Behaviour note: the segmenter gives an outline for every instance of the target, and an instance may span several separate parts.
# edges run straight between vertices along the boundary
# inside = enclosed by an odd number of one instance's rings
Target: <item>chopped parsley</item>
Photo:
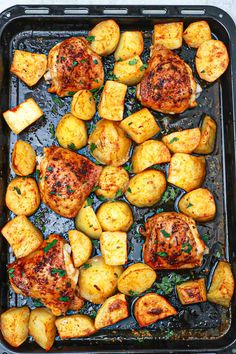
[[[128,193],[132,193],[131,188],[129,186],[127,190]]]
[[[155,291],[159,294],[166,295],[168,295],[173,292],[175,285],[180,284],[185,281],[189,279],[189,276],[182,276],[178,274],[172,272],[170,276],[164,276],[161,281],[161,283],[156,283],[155,285],[157,290]]]
[[[187,207],[188,208],[192,207],[194,205],[191,203],[189,203]]]
[[[86,206],[84,207],[91,206],[92,205],[94,201],[93,198],[89,197],[86,199]]]
[[[120,58],[116,61],[118,62],[122,62],[123,60],[124,59]]]
[[[165,238],[169,238],[170,236],[171,235],[167,232],[165,232],[167,231],[163,229],[161,230],[160,230],[162,234]]]
[[[36,299],[33,300],[33,305],[36,307],[42,307],[43,305],[40,300]]]
[[[59,301],[66,302],[67,302],[71,299],[67,296],[63,297],[61,297],[60,296]]]
[[[93,79],[94,82],[98,83],[99,82],[98,79]]]
[[[123,192],[122,189],[118,189],[118,190],[115,195],[115,197],[119,197],[122,196]]]
[[[99,195],[98,198],[100,201],[106,201],[107,199],[103,196]]]
[[[61,277],[65,276],[66,275],[66,271],[62,269],[52,268],[51,271],[52,276],[53,274],[57,274]]]
[[[169,144],[171,144],[179,140],[179,138],[175,137],[173,137],[169,142]]]
[[[138,296],[139,294],[139,292],[131,290],[129,290],[129,295],[132,296]]]
[[[82,59],[81,62],[82,63],[86,63],[88,61],[86,59]]]
[[[108,74],[109,76],[109,80],[114,80],[114,81],[118,79],[116,75],[111,71],[110,70]]]
[[[40,177],[40,170],[38,169],[36,169],[36,178],[39,179]]]
[[[92,190],[92,192],[94,192],[100,189],[101,188],[97,185],[95,185]]]
[[[130,64],[128,65],[133,65],[137,64],[138,60],[134,58],[135,59],[133,59],[128,62]]]
[[[60,98],[56,96],[52,96],[52,98],[53,102],[59,106],[60,108],[64,107],[64,103]]]
[[[50,195],[56,195],[56,191],[52,191],[54,190],[50,191]]]
[[[183,243],[181,246],[181,251],[186,253],[190,253],[192,249],[192,246],[188,243],[190,242],[185,242],[187,243]]]
[[[133,124],[133,122],[129,122],[128,124],[129,126]]]
[[[73,194],[75,191],[72,189],[71,189],[70,185],[65,186],[67,187],[67,191],[69,194]]]
[[[45,232],[46,230],[46,228],[44,224],[42,227],[42,232]]]
[[[209,236],[206,234],[205,233],[202,237],[202,238],[205,243],[209,240]]]
[[[91,36],[86,37],[86,40],[91,43],[95,41],[95,36],[91,35]]]
[[[78,64],[79,63],[75,60],[75,62],[74,60],[72,64],[74,65],[72,66],[77,66]]]
[[[94,64],[98,64],[98,60],[96,59],[93,60]]]
[[[47,171],[50,172],[54,171],[53,170],[53,168],[54,167],[51,166],[47,167]]]
[[[14,273],[15,269],[14,268],[10,268],[8,271],[9,275],[10,278],[14,278]]]
[[[44,252],[46,253],[47,252],[53,247],[55,246],[55,244],[59,241],[56,239],[55,238],[52,242],[48,243],[47,244],[44,248]]]
[[[74,143],[72,143],[68,145],[68,148],[71,150],[75,150],[76,148]]]
[[[73,96],[76,92],[69,91],[68,94],[69,96]]]
[[[167,257],[167,253],[165,252],[156,252],[157,255],[161,257]]]
[[[205,73],[205,72],[204,68],[201,72],[201,73]]]
[[[140,71],[144,71],[147,67],[147,64],[143,64],[140,68]]]
[[[20,195],[21,195],[21,190],[17,187],[15,185],[13,189]]]
[[[91,153],[95,152],[94,151],[97,147],[98,146],[94,143],[91,143],[90,148]]]
[[[63,56],[62,55],[60,59],[62,60],[60,61],[65,61],[67,59]]]
[[[123,166],[124,170],[129,171],[127,172],[132,172],[132,167],[129,165],[125,165],[127,166]]]
[[[165,210],[162,208],[158,208],[156,211],[157,214],[161,213]]]
[[[179,190],[177,189],[172,188],[174,187],[168,186],[167,190],[164,193],[162,198],[162,202],[166,202],[165,203],[169,201],[170,200],[175,200],[179,192]]]
[[[83,269],[87,269],[91,267],[92,267],[92,265],[87,263],[88,264],[84,264],[82,267]]]
[[[52,140],[55,136],[55,128],[53,124],[51,123],[49,127],[49,131],[51,135]]]

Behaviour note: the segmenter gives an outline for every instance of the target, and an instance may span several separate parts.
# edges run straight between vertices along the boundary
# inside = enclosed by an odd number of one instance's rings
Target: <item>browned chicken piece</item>
[[[48,66],[49,72],[45,74],[45,79],[51,81],[51,86],[48,90],[49,92],[54,93],[62,97],[70,95],[72,92],[76,92],[82,89],[96,89],[103,85],[104,79],[104,75],[103,64],[99,55],[92,51],[87,40],[83,37],[71,37],[55,45],[50,51],[48,57]]]
[[[142,234],[147,237],[144,246],[144,261],[154,269],[179,269],[192,268],[202,265],[203,255],[209,251],[201,239],[197,229],[195,221],[192,218],[180,213],[172,212],[165,212],[163,213],[157,214],[150,218],[148,220],[145,225],[145,230]]]
[[[74,268],[69,252],[70,251],[70,247],[61,236],[55,234],[51,234],[48,239],[43,242],[39,249],[27,256],[19,259],[8,265],[8,270],[13,290],[26,296],[38,299],[51,310],[54,315],[58,316],[66,313],[74,297],[79,271]]]
[[[152,54],[149,60],[147,69],[140,83],[137,87],[137,97],[143,105],[159,112],[173,114],[181,113],[188,109],[197,106],[196,97],[197,85],[194,80],[191,68],[176,54],[170,50],[161,46],[157,46],[152,48]]]
[[[39,184],[42,201],[55,212],[64,217],[69,218],[73,218],[77,215],[85,200],[91,192],[100,175],[102,168],[96,165],[85,157],[69,150],[60,147],[52,146],[48,148],[44,148],[44,157],[41,162],[40,167],[40,177]]]

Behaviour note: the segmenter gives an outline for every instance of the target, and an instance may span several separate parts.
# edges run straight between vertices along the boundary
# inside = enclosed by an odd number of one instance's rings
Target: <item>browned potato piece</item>
[[[209,190],[205,188],[199,188],[185,194],[181,199],[179,203],[179,208],[181,212],[191,217],[197,221],[202,222],[206,222],[214,219],[216,212],[216,207],[213,194]]]
[[[79,231],[75,230],[69,230],[68,233],[69,240],[72,251],[73,262],[75,267],[77,268],[84,264],[90,257],[92,252],[92,243],[90,239],[86,235]]]
[[[75,338],[86,337],[90,336],[96,332],[96,330],[94,326],[94,321],[89,316],[80,314],[75,314],[77,315],[65,316],[61,317],[57,319],[55,323],[60,337],[62,339]]]
[[[204,154],[210,154],[213,152],[215,144],[217,126],[215,121],[209,116],[205,116],[202,123],[201,130],[201,136],[200,141],[198,145],[195,149],[194,151],[195,153]]]
[[[167,48],[172,50],[175,49],[179,48],[183,45],[182,44],[183,22],[175,22],[171,23],[164,23],[155,24],[154,28],[153,39],[153,44],[154,46],[158,45],[162,45]]]
[[[180,152],[181,153],[187,153],[191,154],[198,145],[200,141],[201,133],[199,128],[195,128],[193,129],[189,129],[178,132],[174,132],[163,137],[162,139],[163,143],[165,143],[169,150],[174,153]]]
[[[90,31],[88,35],[91,39],[91,43],[90,47],[91,47],[93,51],[102,56],[106,56],[109,55],[114,52],[118,44],[120,37],[120,29],[118,25],[114,20],[110,19],[109,20],[105,20],[100,22]]]
[[[71,111],[72,115],[82,120],[91,120],[95,114],[96,112],[96,105],[94,100],[93,95],[89,90],[81,90],[77,92],[73,96],[71,104]]]
[[[122,201],[116,201],[114,202],[106,202],[101,205],[98,210],[96,214],[101,226],[104,231],[123,231],[127,232],[129,230],[133,223],[133,218],[132,211],[128,204]]]
[[[83,298],[80,296],[78,286],[75,290],[75,294],[73,299],[70,304],[69,309],[70,310],[78,311],[84,306],[84,302],[85,302]]]
[[[168,177],[167,181],[172,184],[189,192],[192,190],[200,187],[204,181],[206,173],[206,162],[204,157],[199,157],[186,154],[182,153],[177,153],[172,156],[170,163]]]
[[[20,176],[26,176],[34,172],[34,171],[36,164],[36,154],[34,150],[30,144],[21,140],[19,140],[15,143],[12,155],[12,168],[15,173]]]
[[[137,85],[141,80],[144,74],[145,70],[145,66],[144,66],[142,61],[138,55],[137,55],[132,58],[130,58],[126,60],[115,62],[114,66],[114,70],[113,72],[118,82],[131,86]]]
[[[223,306],[228,307],[230,306],[230,304],[234,291],[234,279],[231,268],[230,264],[227,262],[220,261],[217,266],[213,276],[211,285],[209,290],[207,294],[207,300]]]
[[[143,36],[141,31],[126,31],[121,34],[119,43],[115,52],[114,55],[116,61],[129,59],[137,55],[141,55],[142,51],[143,53],[144,47]]]
[[[72,150],[76,149],[80,149],[86,145],[88,140],[87,131],[86,125],[84,121],[76,117],[72,114],[70,113],[66,113],[60,120],[56,128],[56,130],[55,134],[59,144],[63,147],[66,148],[71,148]]]
[[[183,33],[183,37],[188,46],[193,48],[197,48],[204,42],[211,39],[212,38],[211,34],[211,30],[208,23],[205,21],[199,21],[191,23],[188,27],[187,27]]]
[[[218,40],[210,39],[210,40],[203,42],[199,47],[197,51],[196,56],[195,62],[197,71],[200,78],[209,82],[213,82],[219,78],[226,70],[228,66],[229,62],[229,57],[227,49],[224,43]]]
[[[124,265],[127,261],[127,235],[125,232],[117,231],[113,232],[109,231],[105,232],[102,232],[102,234],[100,240],[100,246],[102,255],[106,264],[111,265]]]
[[[181,304],[185,305],[208,301],[207,300],[206,292],[205,279],[203,278],[200,279],[191,281],[188,281],[176,286],[176,288]]]
[[[139,298],[135,303],[134,308],[134,315],[140,327],[144,327],[156,322],[157,321],[177,314],[177,312],[173,306],[163,297],[155,293],[149,293]]]

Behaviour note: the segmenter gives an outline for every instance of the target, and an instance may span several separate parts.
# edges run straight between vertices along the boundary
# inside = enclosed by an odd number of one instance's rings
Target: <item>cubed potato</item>
[[[201,136],[200,141],[198,145],[195,149],[194,152],[200,154],[210,154],[213,152],[215,144],[217,126],[215,121],[209,116],[205,116],[202,123],[201,130]]]
[[[90,336],[96,332],[93,319],[86,315],[79,314],[75,314],[77,315],[66,316],[58,318],[55,323],[60,337],[62,339],[75,338],[86,337]]]
[[[208,301],[221,305],[225,307],[229,307],[234,291],[234,276],[233,276],[230,264],[227,262],[220,261],[217,266],[213,276],[210,288],[207,294],[207,297]]]
[[[12,168],[15,173],[20,176],[26,176],[34,172],[34,171],[36,164],[36,154],[34,150],[30,144],[24,141],[20,140],[19,140],[15,143],[12,155]]]
[[[118,82],[131,86],[137,85],[141,80],[145,72],[145,68],[142,61],[138,55],[137,55],[133,57],[122,61],[115,62],[114,66],[114,70],[113,72]]]
[[[129,317],[129,315],[128,304],[126,300],[125,295],[121,294],[117,294],[107,299],[98,311],[95,320],[95,328],[98,330],[105,327],[112,325],[128,317]]]
[[[73,96],[71,104],[71,113],[76,117],[82,120],[91,120],[95,114],[96,112],[96,105],[94,100],[93,95],[89,90],[81,90],[77,92]]]
[[[212,193],[208,189],[204,188],[199,188],[185,194],[180,200],[178,206],[181,212],[191,217],[197,221],[202,222],[212,221],[215,217],[216,211],[216,207],[214,197]]]
[[[114,55],[116,61],[129,59],[137,55],[141,55],[144,49],[144,45],[143,36],[141,31],[126,31],[121,34],[119,43],[115,52]]]
[[[186,153],[191,154],[194,150],[199,144],[201,136],[201,133],[199,128],[195,128],[193,129],[189,129],[177,132],[174,132],[163,137],[162,140],[166,145],[171,152],[176,153],[180,152],[181,153]]]
[[[30,315],[29,324],[29,333],[34,339],[37,344],[47,351],[49,351],[53,345],[55,339],[56,333],[56,328],[55,323],[56,317],[52,314],[50,310],[45,308],[37,308],[33,310],[32,310]]]
[[[43,242],[43,238],[41,232],[26,218],[28,217],[21,215],[23,216],[18,216],[13,219],[6,224],[1,231],[2,234],[6,239],[12,248],[14,253],[17,258],[20,258],[28,255],[36,250]]]
[[[90,257],[92,252],[92,243],[90,239],[86,235],[79,231],[75,230],[69,230],[68,233],[69,240],[72,251],[72,255],[74,266],[77,268],[84,264]]]
[[[133,140],[138,144],[142,143],[157,134],[160,130],[160,128],[156,122],[154,117],[147,108],[144,108],[132,114],[123,120],[120,124],[120,126],[131,138]]]
[[[206,290],[205,280],[206,279],[202,278],[201,279],[193,280],[185,282],[176,286],[177,293],[181,304],[186,305],[198,303],[207,301]]]
[[[78,287],[76,287],[74,297],[71,302],[69,308],[69,310],[79,311],[84,305],[85,302],[83,298],[80,296]]]
[[[34,100],[33,98],[28,98],[17,106],[4,112],[3,116],[6,122],[12,131],[16,134],[18,134],[28,127],[30,125],[40,118],[44,113]]]
[[[29,323],[30,311],[28,307],[24,307],[18,308],[14,307],[10,309],[1,314],[1,331],[4,338],[10,345],[14,347],[18,347],[23,343],[24,343],[28,336],[28,329]]]
[[[183,22],[175,22],[171,23],[163,23],[155,24],[154,28],[153,39],[153,44],[154,46],[161,45],[171,50],[179,48],[183,45],[182,44]]]
[[[67,113],[62,117],[57,126],[55,134],[59,144],[63,147],[65,148],[69,148],[73,150],[76,149],[80,149],[86,145],[88,140],[87,131],[86,125],[84,121],[76,117],[70,113]]]
[[[132,167],[133,173],[137,173],[141,172],[150,167],[156,164],[166,163],[170,161],[171,157],[170,151],[164,143],[160,141],[152,140],[148,140],[143,143],[137,146],[134,150],[132,158]]]
[[[101,205],[98,210],[96,214],[101,226],[104,231],[122,231],[127,232],[131,227],[133,223],[133,218],[132,211],[128,204],[122,201],[116,201],[114,202],[106,202]]]
[[[75,224],[77,229],[83,232],[88,236],[94,239],[99,239],[101,235],[102,231],[102,229],[98,219],[92,207],[87,204],[87,200],[85,202],[77,215],[75,219]]]
[[[204,42],[211,39],[212,38],[211,31],[211,30],[207,21],[202,20],[204,21],[199,21],[191,23],[185,30],[183,33],[183,37],[185,41],[189,47],[197,48]]]
[[[206,172],[206,162],[204,157],[200,157],[194,156],[187,154],[181,153],[177,153],[172,156],[170,163],[168,177],[167,181],[172,184],[178,187],[183,189],[187,192],[199,188],[203,183],[205,178]]]
[[[134,315],[140,327],[144,327],[170,316],[176,315],[177,313],[176,309],[163,297],[155,293],[149,293],[139,298],[135,303],[134,308]]]
[[[42,77],[45,73],[47,68],[47,56],[44,54],[40,54],[19,50],[15,50],[13,58],[13,61],[11,65],[10,71],[17,76],[24,82],[29,86],[35,85]]]
[[[102,234],[100,240],[100,246],[102,255],[106,264],[111,265],[124,265],[127,261],[127,235],[125,232],[117,231],[113,232],[109,231],[110,232],[102,232]]]
[[[103,91],[101,95],[98,107],[98,112],[101,118],[102,118],[114,121],[119,121],[123,119],[124,107],[124,102],[127,89],[127,86],[121,83],[113,81],[106,81]]]
[[[227,49],[224,43],[218,40],[211,39],[203,42],[199,47],[196,54],[195,61],[197,71],[200,78],[209,82],[213,82],[219,78],[226,70],[228,66],[229,62],[229,57]]]
[[[118,25],[114,20],[110,19],[109,20],[105,20],[100,22],[90,31],[88,35],[91,43],[90,45],[93,51],[102,56],[106,56],[109,55],[114,52],[118,44],[120,37],[120,29]]]

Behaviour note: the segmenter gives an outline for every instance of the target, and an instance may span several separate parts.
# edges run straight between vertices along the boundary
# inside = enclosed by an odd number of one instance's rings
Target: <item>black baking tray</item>
[[[115,18],[123,30],[138,29],[143,31],[145,39],[145,49],[143,58],[146,63],[148,52],[147,48],[151,42],[150,36],[154,23],[184,20],[184,26],[195,20],[206,19],[209,23],[214,36],[225,42],[230,54],[230,65],[223,77],[213,84],[201,82],[194,71],[195,76],[204,90],[198,101],[198,107],[187,111],[175,118],[154,112],[156,118],[162,129],[161,133],[182,128],[190,128],[199,125],[203,114],[208,114],[214,117],[218,125],[217,141],[214,153],[207,158],[207,178],[204,185],[214,191],[217,207],[217,219],[210,223],[199,225],[200,234],[207,234],[209,239],[210,256],[205,258],[203,266],[193,272],[191,276],[206,276],[209,285],[212,272],[219,258],[230,260],[235,274],[236,239],[233,233],[236,229],[235,214],[236,197],[235,184],[235,117],[236,77],[236,35],[235,24],[228,14],[219,8],[207,6],[60,6],[21,6],[6,9],[0,16],[0,50],[1,112],[13,107],[28,97],[33,97],[44,111],[45,116],[17,137],[30,142],[39,154],[43,147],[55,143],[52,132],[61,116],[69,110],[71,98],[63,98],[63,104],[56,105],[51,94],[47,93],[47,86],[42,79],[32,90],[8,72],[14,50],[21,49],[46,53],[55,43],[73,35],[85,35],[93,25],[106,18]],[[103,330],[90,338],[62,341],[57,337],[51,353],[148,353],[193,351],[197,352],[217,351],[232,345],[236,338],[236,295],[230,310],[225,310],[216,305],[207,303],[189,306],[187,310],[179,305],[174,291],[170,296],[171,301],[178,309],[179,315],[174,318],[161,321],[141,331],[132,317],[115,326]],[[5,209],[4,198],[7,183],[13,176],[9,164],[12,148],[17,138],[10,131],[1,117],[0,122],[0,228],[12,215]],[[2,237],[0,241],[1,251],[0,291],[1,311],[13,306],[29,305],[32,309],[36,304],[31,300],[15,294],[10,290],[6,272],[6,264],[13,260],[12,252]],[[31,219],[40,229],[46,228],[45,237],[54,232],[61,232],[66,238],[66,232],[74,226],[73,221],[58,217],[43,205]],[[129,265],[134,257],[136,261],[142,261],[140,249],[143,240],[136,236],[139,227],[147,217],[154,213],[155,208],[137,210],[133,208],[137,222],[129,234]],[[19,348],[13,349],[0,336],[1,345],[4,352],[29,353],[44,352],[30,338]],[[135,99],[134,89],[128,89],[125,116],[139,109],[140,105]],[[185,46],[176,52],[194,69],[194,52]],[[105,59],[106,78],[113,65],[112,57]],[[178,201],[170,201],[164,206],[165,210],[176,210]],[[85,308],[85,313],[92,314],[96,309],[96,305]],[[160,280],[168,273],[158,271]],[[95,197],[95,208],[101,203]],[[88,155],[86,148],[78,152]],[[190,272],[175,272],[183,276]],[[177,200],[182,193],[176,190]],[[96,246],[93,256],[99,253]],[[134,297],[129,305],[133,307]],[[164,207],[160,203],[156,208]]]

